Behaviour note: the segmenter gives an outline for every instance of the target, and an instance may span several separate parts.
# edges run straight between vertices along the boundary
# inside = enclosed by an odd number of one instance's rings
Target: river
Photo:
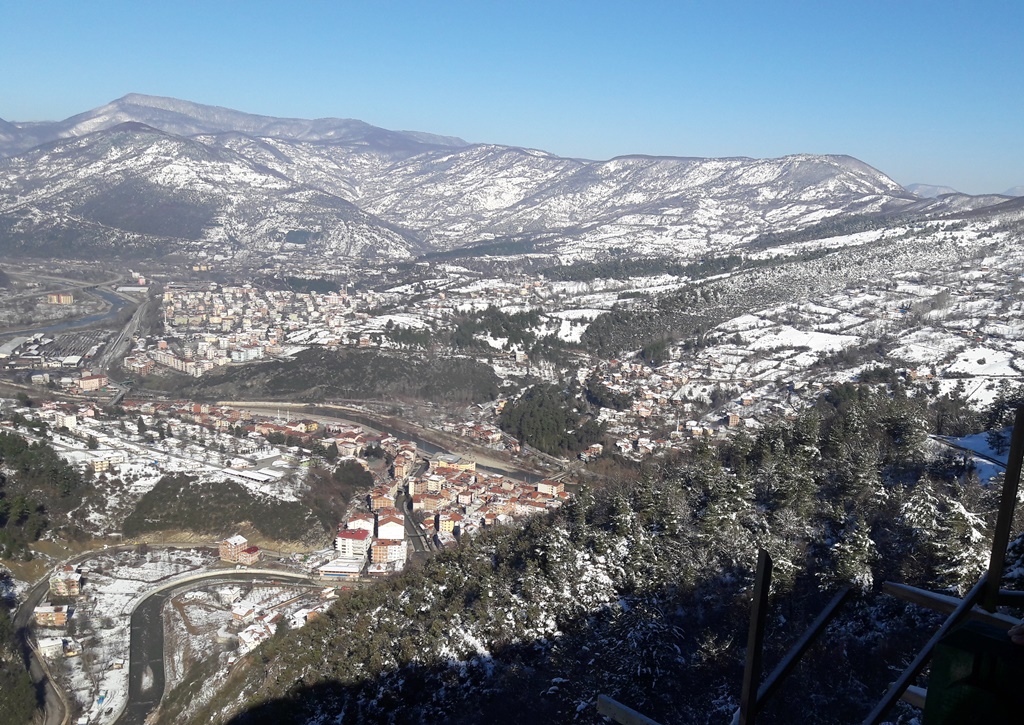
[[[246,582],[290,580],[295,576],[290,572],[274,574],[238,571],[226,571],[222,575],[210,576],[197,585],[196,581],[183,581],[180,586],[174,586],[150,595],[131,614],[130,629],[129,681],[126,706],[117,721],[115,725],[143,725],[149,715],[163,698],[165,685],[164,654],[164,626],[162,612],[166,603],[182,589],[191,589],[231,582]]]
[[[51,325],[16,331],[18,335],[27,336],[65,331],[98,323],[117,318],[122,308],[129,304],[126,300],[111,292],[103,289],[95,288],[88,292],[97,295],[112,305],[108,311],[93,314]]]

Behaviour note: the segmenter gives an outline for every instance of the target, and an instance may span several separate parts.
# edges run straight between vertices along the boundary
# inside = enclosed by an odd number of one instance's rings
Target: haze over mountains
[[[60,122],[0,123],[0,248],[8,253],[154,256],[201,251],[257,261],[284,251],[343,261],[363,258],[408,259],[430,252],[478,246],[481,254],[511,243],[517,251],[547,254],[560,259],[599,258],[625,251],[635,255],[687,257],[739,248],[767,233],[803,228],[842,216],[919,218],[995,207],[1010,197],[998,195],[969,196],[939,187],[905,189],[883,173],[851,157],[801,154],[775,159],[624,156],[603,162],[563,158],[542,151],[467,141],[425,133],[387,130],[349,119],[278,119],[172,99],[133,94]]]

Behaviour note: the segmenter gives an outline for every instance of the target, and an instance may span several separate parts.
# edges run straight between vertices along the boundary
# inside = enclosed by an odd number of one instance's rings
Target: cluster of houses
[[[503,431],[491,422],[465,421],[457,424],[446,424],[441,426],[442,430],[467,438],[479,444],[499,450],[506,450],[513,453],[518,453],[521,447],[518,440]],[[500,413],[499,406],[496,413]]]
[[[350,295],[344,291],[324,294],[262,289],[248,284],[236,286],[174,284],[167,287],[163,295],[162,306],[165,328],[175,340],[157,340],[150,344],[143,340],[124,363],[126,369],[148,374],[156,366],[163,366],[194,376],[200,376],[213,368],[233,363],[245,363],[273,356],[289,355],[310,345],[334,346],[352,344],[368,347],[375,343],[368,334],[360,331],[360,322],[369,318],[368,314],[356,312],[360,306],[374,307],[379,303],[376,293],[366,291]]]
[[[261,597],[259,588],[254,588],[248,596],[236,598],[232,604],[231,612],[232,626],[240,628],[237,635],[239,655],[247,654],[272,636],[282,622],[286,621],[289,628],[294,629],[301,627],[327,610],[330,603],[328,597],[334,596],[333,590],[325,590],[321,595],[321,602],[311,607],[304,607],[286,615],[282,609],[296,598],[294,591],[271,588]]]
[[[513,520],[561,506],[569,496],[561,481],[546,480],[533,484],[502,476],[476,472],[476,463],[453,454],[441,454],[430,457],[427,472],[422,475],[412,475],[416,459],[415,443],[398,440],[393,467],[394,477],[379,482],[366,497],[365,504],[352,511],[340,525],[335,540],[334,557],[316,568],[317,575],[325,579],[355,579],[364,575],[383,576],[402,570],[407,562],[411,543],[407,531],[438,548],[455,545],[462,536],[475,534],[482,527],[508,523]],[[400,492],[406,493],[411,511],[401,510],[396,506]]]
[[[451,454],[432,457],[427,474],[408,479],[406,488],[414,514],[427,537],[432,538],[438,546],[450,545],[463,535],[473,535],[482,527],[507,523],[516,518],[528,516],[561,506],[570,496],[561,481],[545,480],[532,484],[503,476],[478,472],[475,463]],[[387,500],[373,500],[373,506],[387,505]]]
[[[30,377],[31,384],[41,386],[53,384],[63,391],[73,395],[78,395],[99,392],[106,388],[110,382],[107,375],[86,370],[56,374],[45,372],[33,373]]]
[[[366,573],[372,576],[383,576],[402,570],[407,562],[408,554],[405,516],[392,506],[378,508],[371,512],[358,511],[350,514],[346,520],[340,524],[335,541],[335,557],[318,568],[317,572],[322,579],[355,579]]]
[[[49,581],[49,596],[66,599],[77,598],[82,592],[82,574],[75,566],[65,565],[60,567],[51,574]],[[33,612],[34,620],[37,626],[48,629],[61,629],[66,628],[69,618],[75,613],[71,605],[46,602],[34,608]],[[51,636],[38,638],[37,647],[42,656],[50,659],[60,656],[73,657],[81,654],[81,645],[71,637],[62,637]]]

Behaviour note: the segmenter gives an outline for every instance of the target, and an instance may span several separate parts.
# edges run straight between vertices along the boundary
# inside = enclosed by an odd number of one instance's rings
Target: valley
[[[789,603],[777,626],[803,621],[825,590],[852,582],[863,598],[837,627],[849,673],[825,666],[839,699],[859,708],[866,685],[853,674],[893,631],[910,641],[924,616],[880,602],[876,589],[887,576],[958,590],[978,574],[1006,461],[1008,413],[1024,400],[1024,209],[1018,196],[918,195],[853,157],[800,154],[777,159],[622,157],[601,162],[334,120],[275,119],[135,94],[61,123],[12,126],[0,150],[0,548],[3,602],[51,672],[69,711],[94,722],[220,722],[333,712],[343,721],[387,720],[412,701],[421,720],[514,722],[507,698],[551,721],[590,717],[599,693],[627,696],[668,722],[732,710],[728,687],[742,653],[740,627],[757,548],[772,549]],[[146,651],[136,657],[133,611],[164,584],[174,592],[145,604]],[[684,696],[663,685],[682,672],[703,688]],[[120,544],[85,556],[66,556],[70,542]],[[238,583],[274,571],[295,581],[288,585]],[[225,580],[178,589],[199,573]],[[886,674],[868,667],[871,688]]]

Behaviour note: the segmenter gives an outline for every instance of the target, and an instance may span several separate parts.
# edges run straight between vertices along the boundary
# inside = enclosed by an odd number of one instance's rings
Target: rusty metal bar
[[[657,722],[603,694],[598,696],[596,706],[598,713],[602,715],[610,718],[621,725],[659,725]]]
[[[739,714],[739,725],[753,725],[758,713],[758,686],[761,675],[765,624],[769,607],[768,601],[772,574],[772,559],[766,550],[760,549],[759,553],[748,636],[746,656]]]
[[[1004,480],[996,528],[994,533],[987,577],[987,586],[980,606],[991,612],[997,608],[1000,596],[999,589],[1002,578],[1005,560],[1021,476],[1022,462],[1024,462],[1024,406],[1020,406],[1016,411],[1009,456]]]
[[[845,587],[839,591],[779,663],[761,686],[757,696],[757,711],[761,710],[767,701],[781,685],[784,680],[799,662],[805,652],[827,625],[835,616],[852,592],[851,587]]]
[[[947,615],[955,610],[961,604],[962,599],[950,595],[938,593],[899,583],[885,582],[882,588],[884,593],[900,599]],[[989,612],[976,606],[967,615],[968,619],[979,621],[1001,628],[1009,628],[1020,620],[1009,615],[993,612]],[[1024,595],[1024,592],[1018,593]]]
[[[957,624],[966,617],[977,600],[981,597],[987,586],[987,574],[985,574],[962,600],[960,604],[945,621],[939,629],[924,646],[912,662],[892,685],[868,716],[863,720],[863,725],[879,725],[889,710],[903,694],[924,668],[936,644]]]

